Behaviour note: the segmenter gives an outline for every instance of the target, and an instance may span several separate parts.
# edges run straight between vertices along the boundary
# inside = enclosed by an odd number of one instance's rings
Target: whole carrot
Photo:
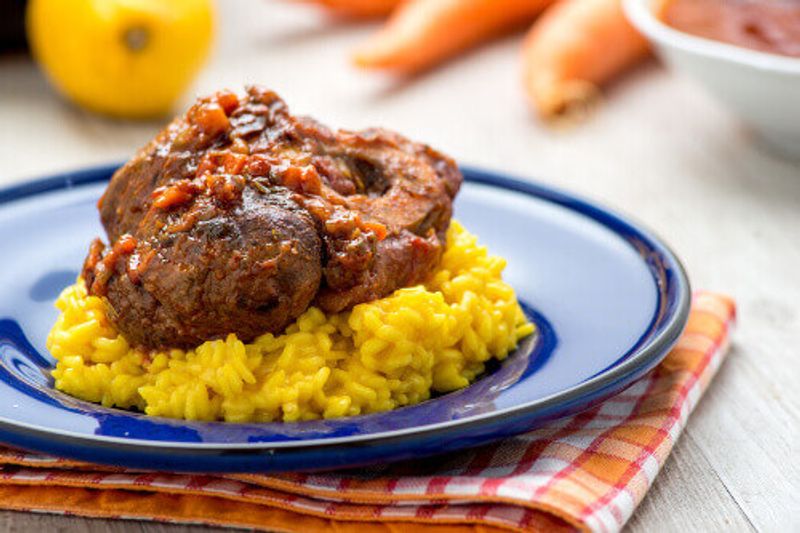
[[[534,108],[544,119],[572,118],[583,113],[599,93],[597,87],[632,65],[646,57],[649,48],[645,39],[628,23],[622,11],[620,0],[561,0],[544,14],[529,31],[524,44],[524,81],[527,94]]]
[[[408,0],[393,13],[385,27],[355,52],[354,60],[357,65],[366,68],[386,69],[408,74],[426,69],[478,43],[530,21],[554,0]]]
[[[367,18],[378,17],[387,15],[404,0],[305,0],[303,1],[316,3],[327,8],[335,14],[347,17],[360,18]]]

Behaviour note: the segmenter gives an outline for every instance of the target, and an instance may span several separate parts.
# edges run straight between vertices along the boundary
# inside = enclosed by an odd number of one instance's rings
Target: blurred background
[[[23,0],[3,0],[3,51],[0,61],[0,183],[8,184],[58,171],[125,160],[197,96],[223,88],[241,89],[244,84],[257,83],[274,88],[295,112],[310,115],[331,126],[354,129],[379,125],[429,143],[464,164],[500,170],[564,187],[611,205],[645,222],[678,248],[698,286],[736,291],[744,276],[723,276],[712,257],[749,257],[748,262],[764,261],[763,271],[778,270],[787,277],[800,262],[777,266],[757,248],[748,250],[738,229],[746,215],[748,235],[774,236],[773,246],[797,250],[796,232],[800,202],[800,165],[762,148],[739,119],[688,79],[671,73],[650,57],[606,84],[592,116],[567,126],[550,126],[533,111],[525,96],[521,59],[525,25],[482,44],[413,77],[359,69],[351,63],[352,52],[379,29],[383,21],[345,18],[312,3],[283,0],[226,0],[215,5],[208,58],[175,94],[174,104],[160,116],[145,120],[108,117],[88,111],[60,95],[24,48]],[[96,29],[102,25],[87,1],[69,2],[69,20],[52,24],[57,27],[78,24],[83,17]],[[44,39],[56,40],[56,62],[75,64],[90,60],[72,55],[49,30]],[[111,56],[119,52],[110,47],[86,53]],[[201,47],[207,39],[197,36],[185,46]],[[174,2],[175,13],[163,15],[182,17],[181,2]],[[167,59],[161,69],[167,76],[171,66]],[[118,77],[125,79],[124,60]],[[728,262],[725,272],[739,268]],[[137,0],[145,6],[159,2]],[[189,15],[186,25],[197,24]],[[158,74],[159,57],[153,61]]]
[[[167,59],[158,76],[186,78],[169,109],[145,119],[95,113],[63,96],[26,50],[22,0],[3,0],[0,36],[0,187],[52,173],[127,159],[177,113],[185,110],[196,96],[224,88],[239,89],[252,82],[276,89],[294,112],[311,115],[329,126],[354,129],[381,125],[430,144],[462,163],[538,180],[595,199],[643,222],[672,245],[686,264],[694,287],[726,292],[738,298],[743,326],[735,351],[689,428],[690,440],[712,448],[744,432],[753,436],[729,456],[716,454],[701,486],[719,486],[711,470],[724,471],[732,491],[748,491],[747,479],[765,475],[790,478],[791,472],[778,470],[765,452],[784,442],[758,433],[759,421],[769,418],[781,391],[793,390],[800,377],[795,351],[800,339],[800,284],[796,280],[800,257],[800,163],[765,149],[740,119],[689,78],[667,70],[651,56],[605,83],[589,115],[555,125],[531,107],[523,82],[526,23],[412,76],[355,67],[351,53],[382,27],[382,19],[345,18],[315,4],[286,0],[223,0],[213,4],[213,33],[186,0],[169,2],[163,17],[184,17],[189,30],[179,41],[198,50],[196,72],[179,73]],[[48,48],[46,68],[82,87],[94,81],[83,69],[88,59],[60,40],[60,30],[51,29],[38,36]],[[69,5],[68,11],[42,14],[55,29],[84,24],[82,32],[102,31],[104,19],[83,1],[54,3]],[[761,524],[769,527],[770,517],[788,516],[792,499],[748,493],[749,503],[762,506]],[[111,59],[118,78],[130,77],[135,65],[115,56],[118,49],[111,45],[86,47],[85,53]],[[785,399],[779,426],[792,428],[800,408],[796,399]],[[159,89],[157,81],[134,88],[141,98]],[[128,46],[140,47],[142,36],[134,33],[125,36]],[[175,29],[165,29],[165,48],[174,47]],[[673,503],[696,513],[689,496]],[[716,404],[724,406],[712,416],[703,415]],[[597,44],[598,61],[606,51]],[[727,409],[740,406],[735,417]]]

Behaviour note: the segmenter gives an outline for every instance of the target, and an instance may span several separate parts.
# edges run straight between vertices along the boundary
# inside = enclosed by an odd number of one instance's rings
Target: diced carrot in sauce
[[[321,221],[327,221],[332,216],[334,209],[330,204],[324,201],[319,197],[296,195],[298,197],[295,200],[317,219]]]
[[[243,140],[239,137],[235,137],[232,141],[230,148],[231,151],[238,153],[247,155],[250,151],[248,144]]]
[[[186,204],[193,199],[197,192],[196,186],[188,180],[181,180],[168,186],[160,187],[153,191],[152,196],[154,198],[153,205],[156,209],[166,210],[178,206]]]
[[[231,174],[239,174],[247,161],[247,156],[241,154],[229,152],[225,154],[222,161],[222,165],[226,173]]]
[[[388,231],[385,225],[381,223],[375,222],[366,222],[361,225],[366,230],[372,232],[377,238],[380,242],[386,238]]]
[[[228,152],[212,152],[203,157],[198,166],[195,175],[199,177],[208,174],[216,173],[233,174],[240,174],[248,161],[248,156],[243,154]]]
[[[224,111],[226,115],[230,115],[239,105],[239,100],[236,94],[231,91],[223,90],[225,91],[219,91],[216,95],[216,99],[218,103]]]
[[[284,185],[289,188],[293,190],[301,190],[300,186],[302,179],[301,174],[301,170],[297,167],[292,166],[287,168],[281,173],[281,177]]]
[[[282,180],[284,185],[292,190],[309,194],[319,194],[321,191],[321,180],[319,175],[313,166],[309,165],[303,167],[291,166],[285,169],[281,175]]]
[[[200,105],[194,112],[192,116],[192,122],[200,128],[202,132],[211,137],[215,137],[220,134],[228,130],[230,123],[226,114],[222,107],[218,103],[211,102]]]

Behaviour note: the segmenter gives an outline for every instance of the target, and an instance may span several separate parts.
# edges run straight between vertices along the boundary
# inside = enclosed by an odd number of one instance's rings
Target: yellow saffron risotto
[[[447,234],[447,244],[440,266],[425,285],[402,289],[382,299],[356,306],[348,312],[327,315],[312,306],[280,335],[264,334],[246,345],[232,334],[225,339],[205,342],[191,351],[175,350],[151,353],[134,349],[106,318],[106,302],[87,294],[82,280],[64,290],[55,304],[61,313],[46,343],[58,363],[53,373],[56,388],[78,398],[110,406],[139,409],[149,415],[195,420],[242,422],[292,421],[349,416],[387,410],[428,400],[432,392],[444,393],[465,387],[484,371],[484,363],[491,358],[504,359],[520,339],[534,333],[535,327],[524,316],[512,288],[501,279],[506,260],[488,254],[475,238],[454,220]]]

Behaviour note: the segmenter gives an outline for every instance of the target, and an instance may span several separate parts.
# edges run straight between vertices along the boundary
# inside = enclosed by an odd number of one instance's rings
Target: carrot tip
[[[601,99],[601,93],[596,85],[582,80],[570,80],[550,87],[546,90],[540,90],[531,96],[540,117],[548,123],[557,126],[570,126],[583,122],[589,118],[599,106]]]
[[[417,65],[404,63],[402,58],[398,58],[397,54],[392,51],[388,51],[384,50],[380,47],[380,43],[373,45],[373,41],[369,41],[354,50],[350,56],[350,60],[353,65],[364,70],[380,70],[391,71],[403,74],[412,73],[420,69]]]
[[[358,49],[351,53],[350,57],[351,63],[360,68],[368,69],[375,68],[379,62],[376,62],[376,60],[369,51],[362,47]]]

